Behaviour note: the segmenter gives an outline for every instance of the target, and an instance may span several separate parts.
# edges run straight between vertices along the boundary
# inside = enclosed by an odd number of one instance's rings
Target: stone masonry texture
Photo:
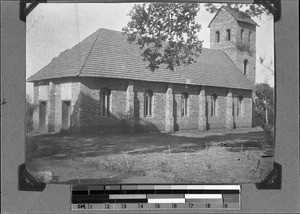
[[[230,14],[226,9],[222,8],[219,12],[215,18],[211,23],[210,28],[211,35],[210,36],[210,49],[223,50],[238,68],[243,72],[244,68],[244,60],[248,60],[247,70],[246,74],[249,80],[254,84],[255,82],[255,74],[256,54],[256,50],[255,46],[256,40],[256,26],[246,23],[241,22],[237,22]],[[249,47],[249,52],[245,51],[241,51],[237,46],[242,47]],[[220,39],[218,43],[216,40],[216,34],[217,30],[220,34]],[[227,36],[227,29],[231,30],[230,31],[230,41],[228,41]],[[240,33],[243,28],[243,34]],[[248,38],[250,34],[250,39]],[[251,34],[248,33],[251,32]]]
[[[138,81],[130,81],[121,79],[93,78],[88,77],[79,79],[74,78],[55,80],[46,82],[52,86],[48,87],[49,93],[47,112],[48,122],[47,132],[55,132],[60,131],[62,122],[62,106],[61,93],[65,93],[61,89],[60,84],[67,82],[72,82],[72,95],[70,113],[70,130],[74,133],[99,133],[124,132],[128,131],[128,105],[126,109],[126,92],[131,96],[133,111],[133,122],[134,130],[138,132],[153,131],[199,130],[199,116],[204,116],[199,111],[205,111],[204,115],[207,120],[207,125],[206,129],[219,128],[224,128],[226,124],[226,114],[228,89],[224,88],[205,86],[205,98],[206,102],[202,102],[201,107],[199,104],[199,98],[201,91],[201,86]],[[232,89],[232,104],[236,109],[238,100],[242,97],[241,114],[237,115],[237,110],[232,110],[232,116],[235,127],[251,127],[252,123],[252,91],[248,90],[244,90]],[[100,92],[105,88],[111,91],[110,98],[109,116],[100,116]],[[152,112],[151,116],[144,116],[144,96],[147,91],[153,92],[152,103]],[[188,108],[187,115],[182,116],[182,110],[181,106],[183,93],[188,94]],[[212,115],[211,108],[212,96],[216,96],[216,114]],[[34,129],[40,132],[38,124],[38,112],[34,114]],[[35,86],[35,96],[38,97],[38,86]],[[127,91],[129,82],[132,92]],[[165,100],[168,96],[170,104]],[[171,90],[172,98],[168,94]],[[170,127],[165,125],[171,122]],[[169,105],[169,110],[166,109]]]

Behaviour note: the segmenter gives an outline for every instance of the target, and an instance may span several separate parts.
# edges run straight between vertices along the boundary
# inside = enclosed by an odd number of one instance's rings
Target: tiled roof
[[[221,10],[223,8],[228,11],[237,22],[243,22],[254,25],[258,25],[257,24],[247,13],[240,11],[239,11],[228,6],[222,6],[215,15],[213,19],[210,22],[208,26],[209,28],[211,24],[217,15]]]
[[[147,68],[147,62],[143,61],[139,46],[133,43],[128,43],[127,36],[119,32],[101,28],[71,49],[63,52],[50,63],[35,74],[29,77],[27,81],[32,82],[48,79],[79,76],[80,77],[93,77],[116,78],[161,82],[178,83],[194,85],[199,85],[246,89],[252,89],[253,85],[233,63],[225,53],[219,50],[203,49],[200,55],[196,60],[198,62],[185,66],[181,66],[172,71],[163,66],[153,72]]]
[[[252,19],[251,18],[247,13],[233,9],[233,8],[227,6],[223,6],[237,21],[244,22],[255,25],[257,25],[257,23]]]

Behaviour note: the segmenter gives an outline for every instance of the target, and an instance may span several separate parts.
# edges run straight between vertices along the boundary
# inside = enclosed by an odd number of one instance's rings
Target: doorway
[[[46,125],[46,101],[41,101],[39,107],[39,128],[41,129],[45,129]]]
[[[69,129],[70,123],[70,101],[62,101],[62,129],[65,130]]]

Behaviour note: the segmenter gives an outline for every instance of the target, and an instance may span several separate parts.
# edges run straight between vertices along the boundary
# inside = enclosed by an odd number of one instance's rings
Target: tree
[[[241,4],[227,3],[221,4],[207,3],[205,4],[205,8],[208,12],[212,13],[216,13],[222,6],[227,6],[238,11],[244,10],[242,11],[245,12],[240,14],[242,15],[248,15],[251,17],[256,17],[260,18],[262,14],[270,14],[270,13],[264,6],[257,4]]]
[[[25,119],[27,132],[31,132],[33,129],[33,113],[36,108],[37,108],[37,105],[36,105],[31,102],[31,98],[27,95],[26,98],[26,110]]]
[[[255,116],[255,121],[256,125],[259,125],[265,128],[265,130],[271,131],[273,129],[274,123],[274,89],[266,83],[259,83],[255,85],[255,100],[254,104]]]
[[[128,36],[128,40],[131,44],[135,40],[142,50],[142,54],[144,61],[148,61],[148,67],[153,71],[159,68],[160,64],[166,64],[168,69],[173,70],[177,66],[190,64],[196,62],[196,58],[200,55],[203,41],[199,40],[196,34],[202,27],[194,21],[200,8],[200,4],[196,3],[144,3],[142,4],[135,4],[129,15],[131,19],[127,25],[122,30]],[[245,12],[249,15],[259,17],[264,13],[269,13],[262,5],[246,5],[246,6]],[[245,7],[245,4],[217,4],[207,3],[205,6],[206,10],[213,14],[223,5],[227,5],[239,11],[241,9]]]
[[[142,55],[145,61],[148,61],[148,67],[153,71],[159,68],[159,64],[167,64],[167,68],[173,71],[175,66],[179,66],[183,64],[190,64],[195,61],[195,58],[199,56],[202,46],[202,41],[199,40],[196,33],[200,31],[201,27],[198,23],[195,22],[195,18],[200,8],[199,4],[193,3],[145,3],[141,4],[135,4],[129,15],[131,20],[123,30],[124,33],[128,35],[128,41],[130,42],[137,41],[143,51]]]

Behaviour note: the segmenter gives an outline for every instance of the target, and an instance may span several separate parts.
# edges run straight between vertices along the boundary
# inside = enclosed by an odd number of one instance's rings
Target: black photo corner
[[[46,185],[47,184],[41,183],[40,183],[34,179],[26,169],[25,163],[24,163],[20,165],[18,171],[18,189],[21,191],[37,191],[41,192],[45,189]]]
[[[32,176],[30,174],[26,169],[25,162],[19,166],[18,171],[18,189],[21,191],[43,191],[47,185],[44,183],[40,183]],[[268,176],[260,183],[256,183],[255,185],[258,190],[266,190],[281,189],[282,180],[282,166],[278,163],[274,162],[274,168]],[[253,4],[260,4],[267,8],[269,12],[273,14],[274,18],[274,22],[280,21],[281,15],[281,0],[254,0]],[[26,22],[26,16],[40,3],[47,3],[47,0],[34,0],[36,1],[20,0],[19,17],[21,21]],[[29,6],[25,4],[30,3]]]

